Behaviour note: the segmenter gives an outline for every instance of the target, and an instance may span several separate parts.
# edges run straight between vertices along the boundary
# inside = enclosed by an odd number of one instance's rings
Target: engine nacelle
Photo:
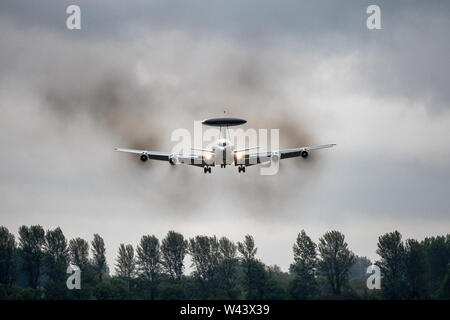
[[[215,161],[215,157],[214,153],[210,153],[208,152],[203,155],[203,161],[204,161],[206,165],[210,166],[214,166]]]
[[[302,151],[301,154],[302,159],[303,158],[307,158],[309,154],[307,151]]]
[[[279,153],[276,152],[272,154],[271,157],[271,162],[277,162],[280,160],[280,156]]]
[[[140,160],[143,162],[146,162],[148,159],[148,155],[147,154],[143,154],[140,156]]]
[[[176,155],[170,155],[169,158],[169,163],[173,166],[177,164],[178,164],[178,159]]]

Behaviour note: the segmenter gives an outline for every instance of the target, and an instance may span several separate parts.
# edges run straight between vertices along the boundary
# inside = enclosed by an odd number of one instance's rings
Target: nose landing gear
[[[204,166],[204,173],[206,174],[207,173],[211,173],[211,167],[207,166]]]
[[[245,166],[241,165],[238,167],[238,172],[241,173],[241,172],[245,173]]]

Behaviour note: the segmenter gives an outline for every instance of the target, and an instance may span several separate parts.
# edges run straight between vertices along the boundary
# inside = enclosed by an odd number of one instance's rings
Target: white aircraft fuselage
[[[214,166],[219,164],[223,167],[227,165],[231,165],[234,164],[235,154],[239,157],[239,154],[236,154],[234,145],[230,142],[232,141],[222,138],[218,140],[215,143],[212,148],[212,153],[207,152],[207,154],[205,154],[205,162],[210,163]],[[206,161],[210,157],[210,161]],[[210,154],[208,157],[208,153]]]

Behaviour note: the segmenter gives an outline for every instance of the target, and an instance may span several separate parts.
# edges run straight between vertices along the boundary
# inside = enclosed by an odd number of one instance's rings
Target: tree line
[[[368,290],[366,283],[368,266],[373,263],[367,258],[355,255],[349,248],[344,235],[338,231],[329,231],[320,238],[317,244],[302,230],[297,236],[293,245],[293,260],[288,272],[283,272],[277,265],[267,266],[257,256],[257,248],[252,235],[246,235],[243,240],[236,243],[225,237],[199,235],[189,239],[174,231],[169,231],[161,241],[153,235],[143,235],[135,249],[131,244],[120,244],[114,266],[115,272],[112,276],[106,260],[106,250],[103,238],[96,233],[90,243],[83,238],[75,238],[68,241],[60,228],[45,231],[41,225],[20,226],[18,233],[18,242],[6,227],[0,226],[0,299],[257,299],[450,299],[450,235],[424,238],[421,242],[410,238],[404,241],[398,230],[379,236],[376,252],[380,258],[375,264],[381,269],[381,290]],[[67,275],[66,270],[70,263],[81,269],[81,290],[68,290],[66,285]],[[185,274],[185,258],[190,255],[192,271],[190,275]]]

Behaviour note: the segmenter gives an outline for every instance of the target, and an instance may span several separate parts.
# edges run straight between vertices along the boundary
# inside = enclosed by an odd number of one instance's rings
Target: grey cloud
[[[123,44],[113,42],[85,43],[66,39],[60,35],[51,35],[39,30],[19,31],[7,25],[1,30],[8,42],[8,50],[5,54],[6,63],[2,65],[2,83],[18,94],[33,95],[34,107],[58,116],[57,121],[65,124],[69,130],[77,130],[84,119],[108,133],[117,141],[109,140],[100,147],[111,151],[115,145],[125,147],[155,150],[170,150],[172,146],[169,140],[171,131],[180,126],[191,130],[193,121],[220,114],[225,108],[229,114],[249,118],[249,127],[256,128],[281,129],[281,147],[292,147],[317,143],[313,132],[308,130],[308,113],[300,102],[288,100],[281,87],[294,75],[289,61],[278,51],[261,51],[225,42],[195,41],[185,34],[165,34]],[[183,183],[154,183],[163,180],[168,170],[151,164],[141,164],[136,157],[117,153],[109,155],[123,160],[132,169],[119,169],[138,182],[147,171],[151,172],[143,186],[146,191],[142,198],[142,202],[170,215],[194,214],[204,207],[205,198],[202,190],[211,190],[208,195],[211,199],[218,198],[226,191],[228,201],[251,215],[262,216],[271,215],[274,210],[287,205],[292,194],[289,190],[299,190],[306,187],[282,169],[280,182],[267,184],[267,179],[252,179],[259,169],[249,170],[249,177],[241,177],[239,189],[234,187],[235,176],[222,176],[221,188],[215,188],[216,182],[206,181],[198,168],[170,168],[174,181],[186,181],[187,185]],[[309,170],[303,176],[320,174],[320,153],[303,162],[300,168]],[[24,120],[16,130],[26,127],[28,120]],[[102,165],[102,161],[93,165]]]

